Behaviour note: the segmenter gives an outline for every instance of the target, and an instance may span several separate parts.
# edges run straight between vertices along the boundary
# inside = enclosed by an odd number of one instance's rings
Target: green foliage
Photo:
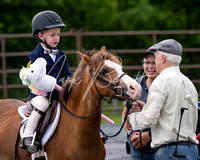
[[[41,1],[37,0],[32,1],[16,0],[1,0],[0,5],[1,10],[0,15],[1,19],[0,24],[0,33],[29,33],[31,30],[31,21],[34,15],[39,12],[43,10],[53,10],[57,12],[63,19],[67,26],[67,27],[64,31],[71,29],[84,28],[91,31],[98,30],[151,30],[190,29],[197,29],[200,27],[199,20],[200,11],[198,7],[200,4],[200,2],[196,0],[190,0],[176,1],[168,0],[164,1],[158,0],[138,0],[134,1],[130,0],[123,1],[117,0],[110,1],[102,0],[91,1],[83,0],[45,0]]]
[[[138,31],[145,30],[180,30],[199,29],[200,25],[199,21],[200,17],[200,12],[199,8],[200,4],[200,0],[150,0],[114,0],[110,1],[104,0],[97,0],[93,1],[83,0],[36,0],[32,1],[22,0],[0,0],[0,34],[15,33],[31,33],[31,22],[33,17],[39,12],[45,10],[53,10],[59,14],[67,26],[62,31],[76,30],[79,29],[91,31],[125,31],[134,30]],[[84,49],[90,50],[94,48],[99,49],[101,46],[106,45],[108,49],[119,49],[142,48],[148,48],[152,43],[152,36],[107,36],[105,37],[85,37],[83,43]],[[33,38],[25,38],[21,39],[6,39],[6,52],[32,51],[38,42]],[[179,41],[181,41],[184,48],[198,47],[200,43],[200,39],[199,35],[178,35],[171,36],[161,35],[157,37],[159,41],[168,38],[174,38]],[[140,65],[141,59],[141,54],[135,54],[127,55],[121,54],[119,55],[123,60],[124,65]],[[69,50],[76,49],[76,43],[74,38],[66,37],[61,39],[59,47],[64,50]],[[19,68],[27,63],[28,59],[19,57],[12,61],[13,57],[7,59],[7,68]],[[182,64],[190,64],[188,63],[199,64],[199,53],[192,53],[192,57],[190,53],[185,52],[183,56],[183,60]],[[199,69],[195,70],[184,70],[184,73],[190,77],[199,79]],[[75,56],[71,55],[68,58],[70,66],[77,66],[77,61]],[[17,85],[18,81],[13,75],[9,75],[8,81],[12,80]],[[128,72],[131,76],[135,76],[139,72],[137,71]],[[0,77],[0,82],[2,82],[2,77]]]

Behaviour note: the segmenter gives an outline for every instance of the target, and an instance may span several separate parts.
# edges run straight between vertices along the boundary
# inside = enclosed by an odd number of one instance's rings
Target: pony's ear
[[[83,60],[85,64],[90,65],[91,63],[91,57],[88,56],[78,51],[77,50],[77,55],[78,53]]]
[[[106,47],[105,46],[101,46],[103,47],[99,50],[102,52],[107,52],[106,49]]]

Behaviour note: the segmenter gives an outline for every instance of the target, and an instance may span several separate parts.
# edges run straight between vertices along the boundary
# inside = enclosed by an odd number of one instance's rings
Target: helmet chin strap
[[[34,36],[38,41],[44,44],[50,49],[55,49],[55,47],[51,47],[46,41],[44,41],[37,36]]]

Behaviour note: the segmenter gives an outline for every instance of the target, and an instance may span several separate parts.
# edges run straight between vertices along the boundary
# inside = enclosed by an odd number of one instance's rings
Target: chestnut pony
[[[60,120],[57,129],[45,147],[45,151],[47,152],[48,160],[101,160],[105,159],[105,150],[104,145],[100,136],[101,110],[103,97],[112,97],[113,93],[118,99],[123,100],[125,99],[124,95],[134,98],[140,96],[141,88],[139,84],[130,77],[123,73],[121,64],[118,58],[107,52],[105,47],[103,47],[98,51],[93,51],[87,55],[78,52],[82,59],[71,81],[64,84],[60,97],[62,103],[69,111],[68,113],[62,106]],[[25,104],[24,102],[12,99],[4,99],[0,101],[0,160],[13,160],[15,156],[15,144],[19,127],[22,120],[17,111],[18,107]],[[31,160],[31,155],[27,151],[19,148],[19,143],[18,141],[17,151],[19,160]],[[74,115],[80,116],[85,116],[93,114],[93,115],[86,118],[75,117]],[[104,82],[97,79],[97,75],[101,78]],[[69,112],[73,113],[75,115],[70,114]]]

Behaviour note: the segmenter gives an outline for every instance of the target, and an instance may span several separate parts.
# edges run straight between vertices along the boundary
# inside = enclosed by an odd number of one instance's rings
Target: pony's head
[[[110,97],[114,94],[116,95],[118,99],[124,100],[128,96],[132,98],[132,99],[136,99],[140,97],[141,91],[141,87],[137,82],[127,75],[122,71],[122,61],[111,53],[107,52],[106,48],[104,46],[98,51],[94,51],[94,50],[88,55],[82,54],[81,52],[77,52],[80,56],[82,59],[79,66],[77,71],[75,73],[73,79],[79,80],[80,83],[83,79],[84,75],[87,73],[87,77],[90,77],[87,85],[92,84],[93,84],[90,89],[96,90],[96,92],[104,97]]]

